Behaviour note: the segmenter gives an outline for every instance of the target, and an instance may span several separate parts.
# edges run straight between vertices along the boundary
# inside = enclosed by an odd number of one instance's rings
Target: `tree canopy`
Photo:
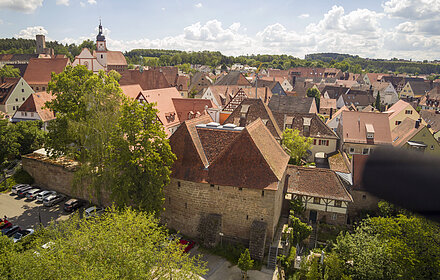
[[[20,71],[19,69],[14,67],[10,65],[5,65],[1,68],[0,69],[0,77],[7,78],[11,78],[20,77]]]
[[[282,145],[286,151],[290,156],[293,164],[300,165],[302,160],[306,155],[312,144],[312,139],[307,137],[301,136],[299,130],[285,129],[282,136]]]
[[[169,240],[167,231],[153,215],[127,208],[119,211],[112,207],[102,217],[89,219],[80,219],[78,214],[73,215],[69,220],[57,223],[52,223],[48,228],[41,228],[32,235],[15,244],[5,236],[0,236],[0,279],[6,279],[118,279],[197,279],[206,272],[205,263],[201,261],[199,257],[192,257],[183,251],[183,247],[178,240]],[[44,243],[46,248],[41,248]]]
[[[81,164],[75,174],[75,187],[83,187],[86,181],[90,191],[100,200],[102,193],[109,193],[117,205],[134,205],[144,210],[158,212],[162,210],[163,198],[163,188],[169,181],[170,167],[175,157],[171,150],[162,125],[157,119],[154,104],[140,103],[123,95],[118,83],[119,74],[115,72],[94,74],[83,66],[67,67],[60,75],[53,74],[48,90],[56,97],[52,101],[47,103],[47,107],[57,112],[57,117],[48,128],[49,132],[46,146],[52,156],[67,156],[76,160]]]

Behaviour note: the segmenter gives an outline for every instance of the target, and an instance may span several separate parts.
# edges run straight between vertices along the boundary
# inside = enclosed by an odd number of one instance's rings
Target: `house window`
[[[181,182],[179,180],[177,183],[178,188],[180,189],[181,185]]]
[[[336,220],[337,218],[337,214],[336,213],[332,213],[331,218],[331,220]]]
[[[342,207],[342,201],[336,200],[335,199],[334,206],[337,207]]]
[[[36,87],[37,92],[39,89],[39,87]]]
[[[366,200],[366,195],[363,195],[362,198],[364,200]]]
[[[239,191],[242,191],[242,188],[240,186]]]
[[[27,116],[27,112],[25,112],[25,116]]]
[[[261,194],[262,197],[264,197],[264,189]]]
[[[101,53],[101,59],[103,59],[103,55]]]
[[[401,121],[397,121],[396,120],[395,125],[400,125]]]
[[[412,110],[405,110],[405,114],[412,114]]]
[[[316,139],[313,139],[313,145],[316,145],[316,141],[317,143]]]
[[[432,150],[434,150],[434,145],[431,145],[430,148]]]
[[[247,214],[246,216],[246,220],[250,219],[249,218]]]
[[[313,203],[316,204],[320,204],[320,198],[315,197],[313,200]]]
[[[185,209],[187,209],[187,203],[185,201]]]
[[[15,106],[13,106],[13,110],[15,110]]]
[[[44,87],[42,87],[43,92],[46,88]]]
[[[34,117],[34,113],[32,111],[31,113],[31,117]]]
[[[292,124],[285,124],[285,129],[292,129]]]
[[[22,97],[22,101],[25,101],[25,97]]]
[[[213,189],[214,185],[215,184],[210,184],[210,188],[211,186]]]
[[[16,98],[15,101],[18,102],[18,98]]]
[[[354,148],[350,148],[349,153],[352,154],[356,151],[355,150]]]
[[[22,93],[24,93],[24,89],[21,89]]]
[[[24,112],[21,112],[21,116],[24,116]]]
[[[364,148],[362,153],[364,154],[362,155],[368,155],[369,153],[369,149],[368,148]]]

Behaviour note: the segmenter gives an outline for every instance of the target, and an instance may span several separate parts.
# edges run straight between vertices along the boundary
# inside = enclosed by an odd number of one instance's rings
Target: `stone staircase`
[[[271,269],[275,269],[276,267],[278,251],[278,247],[276,247],[270,246],[268,256],[267,268]]]
[[[309,244],[308,248],[310,249],[314,249],[316,247],[317,237],[317,223],[311,223],[312,229],[311,236],[310,234],[309,240]]]

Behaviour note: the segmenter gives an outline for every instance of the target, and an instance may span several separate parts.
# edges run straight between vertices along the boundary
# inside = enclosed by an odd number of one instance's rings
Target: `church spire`
[[[100,18],[99,27],[99,32],[96,38],[97,41],[105,41],[105,35],[104,37],[102,27],[101,20]]]

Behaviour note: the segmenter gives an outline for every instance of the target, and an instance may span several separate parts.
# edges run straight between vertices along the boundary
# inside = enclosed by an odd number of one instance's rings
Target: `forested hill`
[[[332,53],[307,54],[304,60],[290,55],[258,55],[226,56],[218,51],[206,51],[190,52],[175,50],[149,49],[135,49],[124,53],[129,64],[142,64],[148,66],[171,66],[185,64],[193,64],[208,65],[212,67],[223,66],[230,66],[235,63],[246,64],[250,66],[267,68],[288,69],[294,67],[332,67],[355,73],[368,72],[373,72],[384,73],[389,72],[415,74],[440,74],[440,64],[437,62],[420,62],[400,60],[396,58],[390,60],[362,58],[356,55]],[[0,54],[5,53],[35,53],[35,40],[8,38],[6,39],[0,39]],[[88,40],[79,45],[74,44],[64,45],[56,41],[46,42],[46,46],[54,49],[56,54],[64,54],[72,59],[79,54],[83,46],[92,49],[96,48],[93,41]]]

